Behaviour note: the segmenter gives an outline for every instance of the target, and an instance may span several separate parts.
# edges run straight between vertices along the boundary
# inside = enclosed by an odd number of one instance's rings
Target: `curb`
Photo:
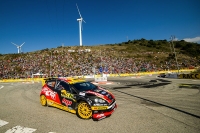
[[[103,82],[92,82],[90,83],[97,84],[108,84],[106,85],[110,84],[113,84],[113,82],[101,81]]]
[[[40,83],[40,82],[33,81],[30,81],[26,82],[20,82],[24,84],[29,84]]]
[[[130,77],[133,78],[142,78],[139,76],[135,76],[137,77]]]

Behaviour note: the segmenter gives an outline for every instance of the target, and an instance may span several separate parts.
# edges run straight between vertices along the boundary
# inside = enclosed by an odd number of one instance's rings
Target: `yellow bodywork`
[[[51,100],[47,99],[47,102],[48,106],[51,106],[64,110],[75,114],[76,112],[77,111],[73,109],[69,109],[68,107],[61,104],[55,102]]]
[[[94,110],[107,110],[108,108],[108,106],[92,106],[91,109]]]

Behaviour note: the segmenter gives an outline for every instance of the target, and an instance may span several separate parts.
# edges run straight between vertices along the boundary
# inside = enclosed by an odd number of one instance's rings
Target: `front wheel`
[[[45,96],[46,95],[41,95],[40,98],[40,102],[42,106],[46,106],[47,104],[47,100]]]
[[[90,119],[92,116],[92,110],[89,104],[83,101],[82,101],[78,104],[77,113],[77,114],[80,118],[85,119]]]

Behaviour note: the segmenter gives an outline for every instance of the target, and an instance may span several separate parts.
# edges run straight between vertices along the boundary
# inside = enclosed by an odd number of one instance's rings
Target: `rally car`
[[[43,86],[40,95],[40,99],[41,105],[46,106],[52,106],[72,113],[77,114],[77,116],[83,119],[87,119],[100,120],[107,117],[111,116],[111,115],[117,107],[116,101],[115,98],[112,93],[105,89],[101,87],[95,85],[90,82],[83,80],[85,79],[63,78],[49,78],[44,80],[46,81],[44,83],[43,81]]]

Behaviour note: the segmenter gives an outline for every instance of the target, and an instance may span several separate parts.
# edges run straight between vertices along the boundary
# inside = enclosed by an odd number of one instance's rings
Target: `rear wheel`
[[[45,96],[46,95],[41,95],[40,98],[40,102],[42,106],[46,106],[47,104],[47,100]]]
[[[92,110],[89,104],[83,101],[82,101],[78,104],[77,113],[77,114],[80,118],[85,119],[90,119],[92,116]]]

